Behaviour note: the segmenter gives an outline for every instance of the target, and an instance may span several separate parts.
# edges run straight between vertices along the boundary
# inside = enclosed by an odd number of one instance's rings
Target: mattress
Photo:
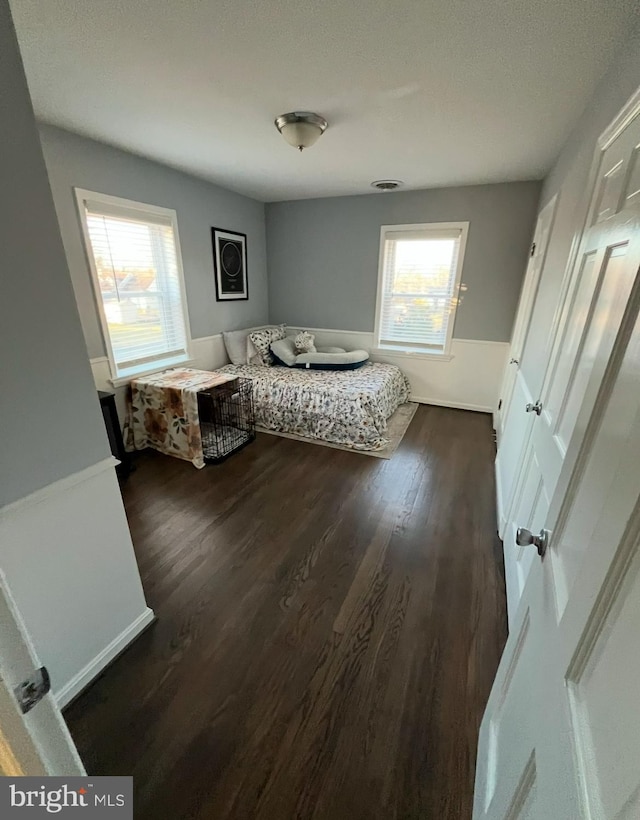
[[[279,366],[268,367],[255,365],[227,365],[219,370],[252,380],[256,425],[273,431],[289,433],[363,450],[381,449],[389,443],[386,438],[387,420],[399,406],[409,399],[409,383],[402,371],[395,365],[369,362],[355,371],[324,371],[296,369]]]

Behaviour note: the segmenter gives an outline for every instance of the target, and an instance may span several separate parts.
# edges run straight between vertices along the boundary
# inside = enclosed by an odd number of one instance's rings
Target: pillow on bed
[[[243,365],[249,363],[248,350],[248,341],[250,333],[266,328],[267,326],[258,326],[249,328],[231,331],[223,331],[222,335],[226,350],[231,363],[235,365]]]
[[[300,331],[295,337],[294,342],[297,353],[311,353],[316,352],[315,341],[315,336],[307,331]]]
[[[268,327],[262,330],[258,330],[249,334],[249,339],[255,348],[260,357],[261,361],[254,361],[253,357],[249,357],[250,363],[261,364],[268,366],[274,365],[274,358],[271,352],[270,347],[273,342],[286,338],[285,327],[284,323],[283,325]]]

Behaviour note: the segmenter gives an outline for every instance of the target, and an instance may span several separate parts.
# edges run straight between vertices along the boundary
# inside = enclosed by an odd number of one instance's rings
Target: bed
[[[386,438],[387,420],[399,406],[409,400],[409,382],[400,369],[394,365],[370,362],[355,371],[328,371],[297,369],[279,366],[268,367],[250,364],[228,365],[218,370],[252,380],[256,425],[269,430],[322,440],[361,450],[375,450],[384,448],[388,443]]]

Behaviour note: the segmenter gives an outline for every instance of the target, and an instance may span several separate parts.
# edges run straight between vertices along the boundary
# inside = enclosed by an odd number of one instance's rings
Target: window
[[[436,223],[430,224],[382,226],[381,233],[380,264],[378,286],[376,320],[376,342],[379,347],[409,352],[443,354],[449,352],[458,297],[468,223]]]
[[[176,213],[170,210],[77,189],[76,193],[89,261],[114,383],[122,383],[135,376],[187,362],[190,357],[190,338],[178,237]]]

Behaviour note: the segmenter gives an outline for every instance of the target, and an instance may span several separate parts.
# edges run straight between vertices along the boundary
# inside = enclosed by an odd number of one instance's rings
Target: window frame
[[[468,220],[459,222],[438,222],[382,225],[380,229],[380,239],[374,336],[375,352],[384,355],[394,355],[424,358],[432,358],[440,361],[452,359],[451,348],[458,304],[454,306],[448,323],[445,344],[441,351],[427,346],[423,348],[413,346],[400,342],[396,344],[381,344],[380,340],[384,287],[384,272],[385,244],[388,233],[395,232],[437,233],[441,231],[452,230],[460,230],[459,249],[453,286],[454,294],[458,293],[463,269],[469,225]]]
[[[135,378],[164,370],[173,366],[194,364],[192,341],[182,259],[182,255],[178,227],[177,214],[175,210],[76,187],[74,191],[83,240],[84,249],[91,276],[92,289],[100,321],[100,327],[108,358],[111,376],[111,384],[115,387],[125,385]],[[87,222],[85,204],[86,200],[124,208],[146,214],[153,214],[170,219],[174,241],[182,311],[185,330],[185,354],[178,356],[168,356],[165,360],[145,361],[119,372],[113,349],[104,305],[101,294],[97,270]]]

